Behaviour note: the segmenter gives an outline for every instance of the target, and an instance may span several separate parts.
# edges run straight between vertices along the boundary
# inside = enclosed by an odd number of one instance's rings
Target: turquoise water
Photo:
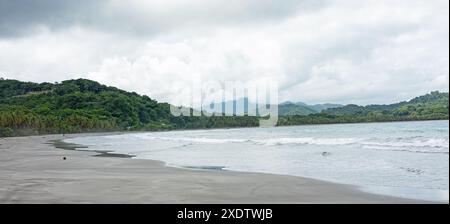
[[[169,166],[196,168],[210,167],[218,169],[292,175],[354,185],[365,191],[380,194],[416,199],[448,202],[449,182],[449,121],[425,121],[423,122],[406,122],[318,125],[268,128],[254,128],[211,130],[179,131],[148,133],[135,133],[97,137],[85,137],[66,140],[69,142],[86,145],[92,150],[112,150],[117,153],[135,155],[137,159],[148,159],[165,161]]]

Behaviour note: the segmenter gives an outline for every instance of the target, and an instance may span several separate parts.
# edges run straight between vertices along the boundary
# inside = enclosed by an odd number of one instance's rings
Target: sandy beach
[[[83,136],[88,134],[77,135],[54,135],[7,138],[0,140],[0,203],[422,203],[418,201],[369,194],[358,190],[354,187],[299,177],[225,171],[201,170],[193,170],[168,167],[158,161],[131,159],[118,156],[109,157],[101,156],[94,152],[57,149],[52,142],[67,138]]]

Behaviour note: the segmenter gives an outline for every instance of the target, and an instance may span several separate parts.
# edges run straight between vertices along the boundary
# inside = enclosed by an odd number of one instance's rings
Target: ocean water
[[[299,176],[358,186],[361,190],[373,193],[415,199],[445,202],[449,201],[449,121],[424,121],[422,122],[405,122],[317,125],[269,128],[253,128],[136,133],[68,139],[67,142],[85,145],[91,150],[110,150],[116,153],[135,155],[135,159],[147,159],[164,161],[167,165],[186,168],[245,171]]]

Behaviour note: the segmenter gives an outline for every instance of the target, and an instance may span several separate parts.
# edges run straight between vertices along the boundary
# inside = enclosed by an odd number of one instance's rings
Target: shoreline
[[[211,128],[189,128],[169,129],[147,130],[124,130],[102,131],[83,132],[63,133],[57,133],[35,134],[29,135],[7,136],[0,136],[0,139],[3,138],[28,137],[33,136],[63,135],[102,135],[107,134],[105,135],[118,134],[136,133],[157,132],[166,132],[189,131],[198,131],[219,130],[242,129],[262,128],[259,126],[246,126],[244,127],[233,127]],[[376,121],[368,122],[370,121],[358,122],[344,122],[328,123],[306,124],[284,125],[277,125],[273,127],[277,128],[289,127],[310,126],[333,125],[342,125],[361,124],[384,123],[394,123],[413,122],[436,121],[450,121],[449,119],[419,119],[417,120],[404,120],[382,121]]]
[[[62,150],[53,146],[51,142],[60,141],[64,139],[76,137],[116,134],[110,133],[70,134],[65,137],[58,135],[15,137],[0,140],[1,165],[0,174],[1,183],[0,190],[0,203],[174,203],[178,204],[191,203],[196,204],[201,203],[236,204],[249,203],[271,204],[290,203],[295,204],[312,203],[438,203],[371,194],[362,191],[353,186],[300,177],[269,174],[229,171],[223,172],[212,169],[203,169],[179,168],[167,166],[161,161],[130,159],[126,159],[119,156],[107,156],[108,152],[97,152],[85,150]]]

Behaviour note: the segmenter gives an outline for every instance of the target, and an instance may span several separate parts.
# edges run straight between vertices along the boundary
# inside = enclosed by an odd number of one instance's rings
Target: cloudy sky
[[[276,81],[279,85],[280,101],[302,101],[310,103],[356,103],[360,104],[387,103],[405,100],[434,90],[449,91],[449,0],[212,0],[149,0],[145,1],[97,0],[62,1],[58,0],[0,0],[0,77],[39,82],[52,82],[75,78],[87,78],[128,90],[148,95],[160,101],[177,102],[186,100],[185,87],[190,85],[193,78],[207,80],[252,82],[263,79]]]

